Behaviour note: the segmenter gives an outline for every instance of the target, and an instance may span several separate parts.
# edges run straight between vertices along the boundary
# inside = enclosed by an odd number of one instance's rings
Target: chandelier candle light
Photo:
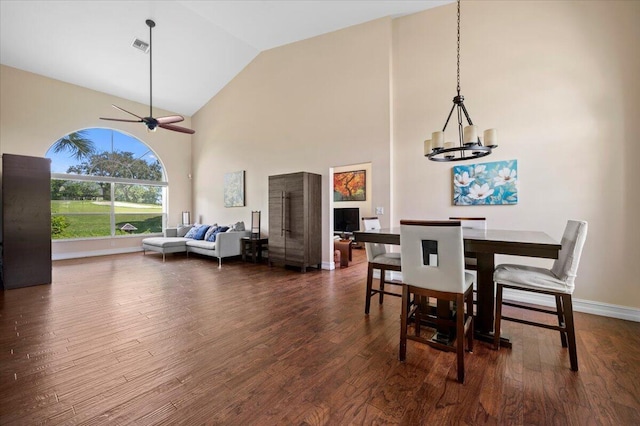
[[[457,3],[457,95],[453,99],[453,106],[448,116],[442,131],[432,132],[432,138],[424,141],[424,154],[429,160],[442,162],[459,161],[474,159],[486,156],[492,153],[492,149],[497,148],[497,136],[496,129],[491,129],[485,130],[483,135],[484,146],[478,134],[478,127],[474,125],[470,117],[464,104],[464,97],[460,93],[460,0]],[[445,135],[444,133],[455,108],[457,109],[458,127],[458,136],[459,142],[457,146],[452,142],[445,142]],[[463,127],[463,114],[467,121],[468,125]]]

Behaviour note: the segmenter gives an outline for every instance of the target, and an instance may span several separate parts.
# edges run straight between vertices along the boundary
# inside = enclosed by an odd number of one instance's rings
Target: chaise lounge
[[[229,227],[218,227],[217,225],[183,226],[176,228],[166,228],[163,237],[150,237],[142,240],[142,246],[145,256],[147,250],[155,252],[162,253],[164,263],[166,254],[183,252],[199,254],[218,258],[218,267],[221,267],[222,259],[241,255],[241,238],[250,236],[250,231],[244,230],[244,222],[239,222]],[[211,229],[211,233],[207,232]]]

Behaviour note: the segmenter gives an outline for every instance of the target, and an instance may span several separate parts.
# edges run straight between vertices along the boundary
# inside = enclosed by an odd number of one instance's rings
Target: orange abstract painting
[[[338,172],[334,174],[334,201],[366,201],[366,170],[357,170],[359,171]]]

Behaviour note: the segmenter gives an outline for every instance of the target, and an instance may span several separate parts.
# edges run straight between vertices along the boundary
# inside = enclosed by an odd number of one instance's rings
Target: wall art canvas
[[[455,166],[453,168],[453,205],[512,205],[518,203],[518,187],[517,160],[507,160],[494,162]]]
[[[358,170],[354,171],[338,172],[334,173],[334,201],[366,201],[366,170]]]
[[[238,171],[236,172],[225,173],[224,178],[223,194],[224,198],[224,207],[242,207],[245,205],[244,194],[244,171]]]

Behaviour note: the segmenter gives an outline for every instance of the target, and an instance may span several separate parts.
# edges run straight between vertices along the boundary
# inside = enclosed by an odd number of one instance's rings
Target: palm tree
[[[84,158],[88,158],[91,154],[95,152],[95,146],[92,140],[87,138],[87,134],[86,131],[76,131],[78,132],[73,132],[58,140],[53,145],[53,152],[57,154],[68,150],[75,159],[80,160]]]

